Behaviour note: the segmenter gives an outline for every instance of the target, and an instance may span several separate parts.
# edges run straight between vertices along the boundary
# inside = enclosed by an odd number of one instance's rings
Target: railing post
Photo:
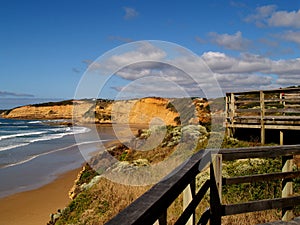
[[[283,130],[280,130],[280,145],[283,145],[284,143],[284,135]]]
[[[288,197],[293,195],[293,181],[292,183],[291,179],[283,179],[282,184],[282,197]],[[283,156],[282,159],[282,172],[289,172],[293,170],[293,156]],[[292,220],[294,216],[293,214],[293,210],[290,208],[283,208],[282,211],[282,221],[288,221]]]
[[[213,225],[221,225],[222,211],[221,195],[222,191],[222,155],[218,154],[212,157],[212,162],[210,166],[210,179],[211,183],[210,192],[210,201],[211,213],[210,224]]]
[[[183,192],[183,211],[185,210],[193,199],[195,195],[195,189],[196,187],[195,178],[185,189]],[[186,224],[187,225],[194,225],[195,223],[195,213],[193,213]]]
[[[264,96],[264,92],[262,91],[260,91],[260,99],[261,119],[260,118],[261,126],[261,144],[265,145],[265,124],[264,120],[265,114],[265,107]]]
[[[235,130],[234,125],[235,109],[236,105],[235,104],[235,97],[234,93],[231,93],[230,96],[230,103],[229,107],[230,115],[230,124],[231,122],[230,135],[228,136],[233,137],[234,135],[234,128]]]

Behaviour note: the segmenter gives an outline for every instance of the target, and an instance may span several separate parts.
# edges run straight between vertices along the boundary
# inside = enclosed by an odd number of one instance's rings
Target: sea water
[[[58,124],[64,121],[19,120],[13,120],[0,118],[0,198],[15,193],[36,188],[52,181],[60,174],[67,171],[78,168],[86,162],[86,158],[82,156],[97,152],[102,145],[101,143],[114,139],[112,135],[104,135],[102,139],[98,137],[92,138],[90,128],[83,126],[77,126],[71,127]],[[75,140],[75,135],[81,135],[87,137],[85,142],[79,143]]]

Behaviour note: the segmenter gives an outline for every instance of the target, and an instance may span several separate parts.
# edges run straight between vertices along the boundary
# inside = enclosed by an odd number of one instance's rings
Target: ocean
[[[0,118],[0,198],[19,192],[37,188],[54,180],[58,175],[67,171],[81,167],[85,162],[83,155],[93,154],[98,151],[102,144],[115,138],[110,133],[112,128],[103,129],[99,131],[103,133],[101,138],[90,135],[91,129],[84,126],[77,126],[71,127],[58,124],[63,121],[19,120],[13,120]],[[74,135],[80,135],[86,138],[80,138],[85,142],[79,143],[76,142]],[[57,121],[56,125],[52,123]],[[80,151],[78,147],[80,144]]]

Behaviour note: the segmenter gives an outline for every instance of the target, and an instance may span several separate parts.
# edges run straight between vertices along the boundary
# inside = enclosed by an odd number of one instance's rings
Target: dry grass
[[[64,211],[62,215],[56,223],[58,225],[65,225],[70,224],[75,225],[98,225],[103,224],[113,217],[126,207],[145,192],[149,187],[128,186],[112,182],[106,179],[101,178],[98,184],[96,184],[93,188],[84,191],[78,195]]]

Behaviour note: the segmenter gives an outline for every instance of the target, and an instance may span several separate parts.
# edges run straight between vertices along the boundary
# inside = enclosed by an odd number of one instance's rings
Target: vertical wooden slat
[[[195,184],[195,180],[193,180],[193,182],[187,186],[183,192],[183,211],[185,210],[193,199],[195,195],[195,190],[196,186]],[[195,223],[195,211],[191,216],[186,225],[194,225]]]
[[[280,130],[280,145],[283,145],[284,143],[284,135],[283,130]]]
[[[225,101],[225,113],[226,117],[225,120],[226,132],[226,136],[230,136],[230,130],[229,125],[230,121],[229,120],[230,116],[229,109],[229,104],[230,100],[229,98],[229,94],[226,94]]]
[[[265,107],[264,96],[264,92],[262,91],[260,91],[260,101],[261,117],[260,121],[261,123],[261,144],[265,145],[265,120],[264,122],[265,116]]]
[[[290,179],[283,179],[282,184],[282,197],[289,197],[293,195],[293,181],[292,183]],[[283,156],[282,159],[282,163],[283,167],[282,168],[282,172],[289,172],[293,170],[293,156]],[[292,220],[294,216],[293,213],[292,209],[288,208],[283,208],[282,211],[282,220],[284,221],[288,221]]]
[[[218,164],[214,162],[218,157],[214,157],[213,159],[213,163],[211,163],[210,168],[210,178],[211,182],[210,193],[210,201],[211,213],[210,224],[213,225],[221,225],[222,211],[221,198],[219,194],[221,190],[220,191],[221,188],[218,188],[218,180],[220,180],[220,178],[218,177],[217,179],[216,175],[220,176],[221,177],[222,177],[221,172],[220,173],[221,166],[214,166],[214,165]],[[216,169],[219,170],[219,172],[215,171]],[[222,183],[219,182],[219,185],[220,183],[222,188],[222,184]]]
[[[230,137],[233,137],[234,135],[234,124],[235,110],[236,106],[235,105],[235,97],[234,93],[231,93],[230,96],[230,121],[231,125],[230,132]]]
[[[220,154],[216,154],[213,159],[214,172],[215,174],[216,183],[218,190],[219,197],[220,199],[220,203],[222,203],[222,155]]]

